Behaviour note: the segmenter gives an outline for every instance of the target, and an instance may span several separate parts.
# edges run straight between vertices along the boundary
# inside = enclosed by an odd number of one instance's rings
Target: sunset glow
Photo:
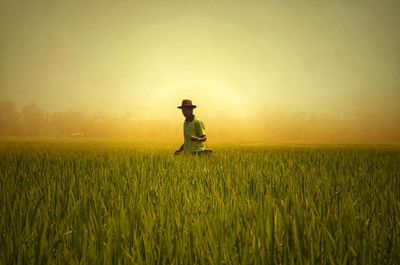
[[[400,142],[400,33],[400,5],[398,1],[348,1],[336,2],[306,1],[298,2],[278,1],[123,1],[2,1],[0,12],[0,102],[13,101],[20,110],[25,104],[34,103],[46,112],[83,111],[90,113],[105,113],[119,117],[127,114],[134,121],[155,120],[167,122],[172,126],[171,137],[181,126],[182,114],[175,108],[183,98],[191,98],[199,107],[196,112],[205,121],[208,131],[216,138],[227,138],[219,134],[227,127],[238,133],[230,139],[299,141],[321,129],[323,141],[352,141],[356,139],[378,142]],[[293,132],[291,137],[279,137],[289,131]],[[326,126],[330,127],[330,136],[324,131]],[[309,141],[319,141],[317,135]]]

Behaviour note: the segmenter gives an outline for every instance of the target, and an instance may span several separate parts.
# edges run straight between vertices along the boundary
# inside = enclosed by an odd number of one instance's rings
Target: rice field
[[[119,142],[73,141],[15,141],[1,140],[0,145],[0,264],[400,264],[400,147],[346,146],[283,146],[215,145],[213,156],[173,156],[174,145],[146,145]]]

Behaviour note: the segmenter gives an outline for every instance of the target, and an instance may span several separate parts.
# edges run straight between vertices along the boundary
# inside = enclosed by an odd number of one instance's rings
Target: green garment
[[[205,127],[203,123],[195,117],[194,117],[193,121],[189,122],[190,121],[185,121],[183,126],[184,140],[184,146],[183,150],[187,152],[193,152],[200,151],[205,149],[205,145],[204,142],[199,142],[193,141],[191,140],[191,136],[201,137],[206,135],[205,131]]]

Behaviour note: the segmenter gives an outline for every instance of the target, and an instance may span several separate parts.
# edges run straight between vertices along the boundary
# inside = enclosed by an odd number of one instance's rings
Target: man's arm
[[[174,155],[178,155],[179,153],[183,151],[184,145],[185,144],[182,144],[179,149],[175,151]]]
[[[202,135],[201,137],[191,136],[191,140],[197,142],[205,142],[207,140],[206,135]]]

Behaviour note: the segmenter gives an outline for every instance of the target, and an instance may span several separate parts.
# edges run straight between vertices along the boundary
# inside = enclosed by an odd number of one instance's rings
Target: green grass
[[[2,206],[0,212],[0,264],[283,264],[398,264],[400,257],[400,148],[350,147],[239,146],[231,148],[220,146],[214,147],[215,153],[210,157],[172,156],[173,149],[165,145],[158,149],[143,145],[100,142],[39,142],[3,141],[0,145],[0,198]]]

